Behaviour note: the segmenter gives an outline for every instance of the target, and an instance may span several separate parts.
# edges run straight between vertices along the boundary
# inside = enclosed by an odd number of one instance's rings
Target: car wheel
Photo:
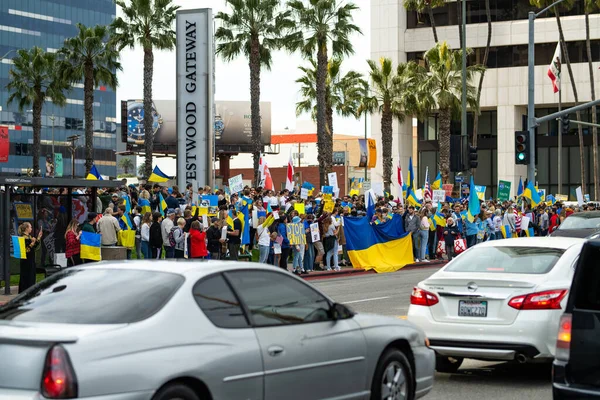
[[[395,349],[390,349],[383,354],[378,363],[374,376],[371,391],[371,400],[412,400],[414,396],[413,372],[410,364],[406,356],[402,351]]]
[[[463,358],[459,357],[436,356],[436,371],[442,373],[453,373],[457,372],[463,361]]]
[[[181,384],[172,384],[164,387],[154,396],[152,400],[201,400],[198,396],[192,389],[185,385]]]

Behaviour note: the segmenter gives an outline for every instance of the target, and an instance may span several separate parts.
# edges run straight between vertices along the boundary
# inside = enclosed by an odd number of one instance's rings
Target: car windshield
[[[544,274],[549,272],[560,258],[564,251],[560,249],[540,247],[507,247],[503,246],[493,247],[483,247],[477,246],[458,257],[444,270],[448,272],[502,273],[529,274]]]
[[[600,218],[585,218],[574,215],[571,215],[562,222],[558,229],[563,230],[589,229],[600,229]]]
[[[55,274],[27,290],[0,308],[0,320],[8,320],[32,322],[79,324],[116,324],[137,322],[150,317],[163,307],[184,281],[183,276],[177,274],[149,271],[121,269],[99,269],[71,268],[65,271]]]

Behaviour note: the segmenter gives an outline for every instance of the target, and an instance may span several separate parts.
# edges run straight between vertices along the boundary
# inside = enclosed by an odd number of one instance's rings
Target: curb
[[[362,268],[343,268],[339,271],[317,271],[307,275],[301,275],[302,278],[310,280],[313,279],[325,278],[329,278],[348,275],[359,274],[364,274],[377,273],[373,270],[366,270]],[[446,260],[436,260],[429,262],[422,262],[410,264],[407,265],[395,272],[400,272],[404,270],[411,270],[427,268],[434,268],[432,267],[440,268],[444,266],[447,262]]]

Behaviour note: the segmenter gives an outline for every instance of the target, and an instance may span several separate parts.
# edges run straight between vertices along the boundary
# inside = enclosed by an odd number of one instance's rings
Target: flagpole
[[[562,158],[562,118],[558,118],[558,158],[557,162],[558,172],[558,193],[562,194],[562,172],[561,168]],[[562,87],[562,79],[559,79],[559,83],[558,91],[559,93],[558,108],[559,113],[562,109],[562,90],[561,85]],[[560,64],[562,69],[562,46],[561,49],[561,59]],[[562,71],[560,72],[560,78],[562,78]],[[560,37],[559,39],[559,46],[560,44]]]

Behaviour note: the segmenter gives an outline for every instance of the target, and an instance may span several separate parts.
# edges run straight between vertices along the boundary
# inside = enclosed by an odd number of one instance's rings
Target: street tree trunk
[[[329,150],[327,152],[333,156],[333,137],[334,131],[333,120],[333,116],[334,112],[332,107],[328,104],[326,108],[326,146]],[[333,163],[333,157],[331,160],[331,166]],[[330,170],[326,171],[330,173]]]
[[[40,166],[41,142],[41,121],[42,107],[44,99],[44,95],[41,91],[41,88],[36,88],[37,95],[35,100],[33,101],[32,114],[33,122],[32,120],[33,128],[33,138],[32,155],[33,159],[32,172],[32,176],[36,177],[40,176]]]
[[[554,7],[556,16],[563,57],[566,63],[576,104],[578,103],[578,94],[569,58],[568,50],[565,41],[558,9]],[[585,166],[585,157],[582,125],[578,124],[577,123],[580,154],[581,182],[582,193],[586,194]],[[576,115],[578,121],[581,121],[581,113],[578,111]]]
[[[450,109],[440,109],[439,113],[440,123],[440,128],[439,132],[440,136],[439,141],[439,157],[440,169],[443,183],[448,183],[450,171],[450,137],[451,117],[451,113]]]
[[[432,7],[430,6],[428,6],[428,13],[433,33],[434,39],[434,41],[437,45],[438,41],[437,28],[436,28],[434,16]]]
[[[261,129],[260,100],[260,70],[261,66],[260,59],[260,45],[258,35],[253,35],[251,39],[251,49],[249,58],[250,78],[251,119],[252,143],[255,188],[259,186],[260,182],[259,163],[262,150]]]
[[[94,91],[94,76],[93,65],[88,62],[84,66],[84,104],[85,126],[85,176],[87,176],[91,170],[94,161],[94,157],[93,150],[94,152],[93,139],[93,113]]]
[[[318,151],[319,173],[320,185],[324,186],[326,181],[327,173],[331,170],[332,158],[332,147],[329,146],[330,140],[332,144],[332,137],[329,139],[326,127],[326,87],[327,67],[328,59],[326,43],[322,41],[318,44],[317,63],[317,85],[316,89],[317,95],[317,139]]]
[[[393,116],[391,110],[391,104],[388,102],[383,104],[382,110],[381,121],[382,147],[382,159],[383,179],[384,189],[386,192],[390,192],[390,188],[392,171],[392,157],[393,135]]]
[[[598,130],[596,126],[592,126],[593,140],[593,169],[594,191],[594,200],[598,201],[600,198],[600,185],[598,157]],[[590,38],[589,13],[586,7],[585,12],[586,38],[586,47],[590,80],[591,100],[595,101],[595,91],[594,74]],[[597,121],[596,107],[595,106],[591,108],[592,116],[592,123],[596,125]]]
[[[144,120],[143,118],[144,131],[145,159],[144,178],[149,178],[152,172],[153,156],[153,143],[154,139],[153,126],[152,101],[153,62],[154,58],[152,48],[144,49],[144,61],[143,84],[143,98]]]
[[[491,20],[490,5],[489,0],[485,1],[486,14],[488,29],[488,33],[486,46],[482,63],[483,66],[487,66],[487,64],[491,42],[492,34],[492,25]],[[478,130],[479,112],[474,112],[474,119],[473,132],[472,145],[477,148],[478,136]],[[483,70],[480,75],[479,80],[477,95],[477,104],[480,105],[481,93],[485,74],[485,70]]]

